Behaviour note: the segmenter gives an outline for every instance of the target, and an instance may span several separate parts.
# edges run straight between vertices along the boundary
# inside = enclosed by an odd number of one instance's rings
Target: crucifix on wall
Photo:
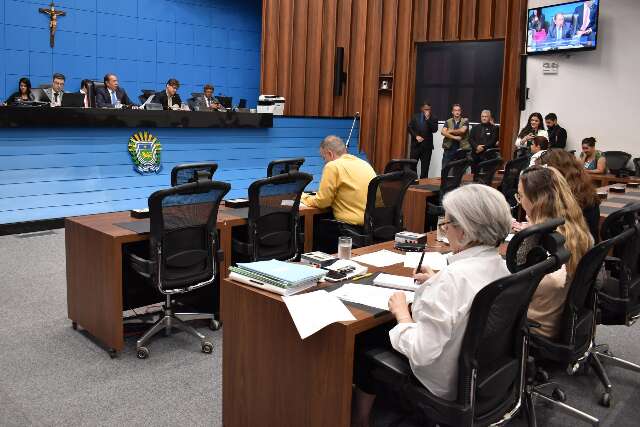
[[[56,10],[54,3],[52,0],[48,9],[44,8],[39,8],[39,12],[49,15],[50,19],[49,25],[50,31],[50,47],[53,48],[55,44],[55,35],[57,27],[57,22],[58,16],[65,16],[66,12],[60,10]]]

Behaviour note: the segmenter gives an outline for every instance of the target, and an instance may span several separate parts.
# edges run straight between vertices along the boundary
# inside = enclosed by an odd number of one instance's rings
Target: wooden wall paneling
[[[478,24],[478,12],[479,0],[462,0],[460,11],[460,40],[477,40]]]
[[[364,70],[365,49],[365,45],[367,29],[366,25],[369,0],[358,0],[353,3],[352,9],[351,30],[351,37],[349,53],[349,74],[347,84],[347,106],[346,115],[352,115],[356,112],[361,110],[363,95],[363,88],[365,69]]]
[[[508,15],[508,7],[521,0],[494,0],[494,27],[493,38],[497,39],[501,38],[505,38],[506,34],[507,26],[510,15]],[[520,29],[523,31],[525,29]]]
[[[363,99],[361,114],[361,119],[360,148],[370,154],[371,158],[375,158],[376,144],[375,146],[376,134],[376,127],[379,98],[378,93],[378,71],[380,62],[381,48],[381,34],[383,10],[383,4],[387,1],[379,0],[369,0],[367,16],[367,27],[365,47],[365,58],[364,69],[366,70],[364,78]]]
[[[295,0],[293,30],[291,71],[291,89],[290,98],[286,102],[291,106],[288,110],[288,114],[293,115],[304,115],[305,103],[305,94],[306,74],[307,46],[308,0]]]
[[[344,63],[343,66],[345,71],[349,72],[350,56],[351,26],[352,6],[352,0],[337,0],[336,36],[336,47],[344,47],[345,51]],[[346,115],[347,98],[348,83],[351,78],[348,72],[347,81],[343,88],[343,94],[338,97],[333,97],[333,116],[340,117]]]
[[[278,54],[278,30],[279,0],[269,0],[263,2],[262,27],[261,71],[261,93],[275,93],[276,89],[277,74],[279,70],[277,62]]]
[[[383,74],[394,74],[395,54],[397,31],[397,14],[398,0],[384,0],[381,31],[380,62],[378,68],[374,71],[376,75]],[[391,135],[393,111],[393,100],[391,94],[385,93],[379,96],[378,100],[377,123],[375,123],[376,129],[375,149],[374,156],[370,157],[373,161],[374,167],[381,173],[389,156],[388,152],[391,139]],[[395,90],[395,76],[394,78],[394,92]]]
[[[406,128],[411,112],[407,107],[407,98],[414,98],[408,91],[411,85],[409,80],[411,59],[412,45],[411,31],[407,30],[411,28],[412,22],[412,0],[399,0],[398,5],[398,12],[395,66],[393,100],[393,115],[392,130],[390,144],[390,157],[383,163],[386,163],[391,158],[402,157],[406,155],[406,137],[407,133]]]
[[[320,71],[320,90],[319,94],[320,98],[319,111],[319,115],[324,116],[331,116],[333,107],[334,69],[337,26],[337,0],[324,0],[323,18],[322,27],[322,41]]]
[[[460,32],[461,10],[460,6],[461,0],[448,0],[445,2],[444,15],[444,19],[443,23],[444,27],[444,40],[449,41],[456,41],[460,39]]]
[[[304,114],[310,116],[318,116],[320,97],[320,77],[322,46],[323,18],[323,0],[311,0],[308,5],[307,43],[306,60],[305,94],[304,97],[305,107]]]
[[[413,7],[414,11],[413,26],[413,41],[422,41],[427,40],[427,29],[429,5],[429,0],[414,0],[414,4]]]
[[[285,105],[286,113],[288,113],[290,99],[291,73],[293,25],[294,4],[294,0],[280,0],[278,34],[277,89],[275,93],[280,96],[284,97],[286,101]]]
[[[444,37],[444,31],[445,1],[449,0],[429,0],[429,12],[428,16],[429,18],[427,28],[427,41],[442,41]]]
[[[512,159],[513,142],[518,131],[520,115],[519,104],[519,96],[523,95],[519,93],[520,79],[520,63],[524,40],[524,30],[526,23],[527,0],[511,0],[509,4],[504,19],[507,23],[506,30],[503,78],[501,101],[501,115],[500,119],[501,127],[501,155],[505,160]],[[501,18],[497,15],[497,19]]]
[[[494,22],[495,0],[478,0],[477,13],[477,38],[480,40],[492,39],[494,31]]]

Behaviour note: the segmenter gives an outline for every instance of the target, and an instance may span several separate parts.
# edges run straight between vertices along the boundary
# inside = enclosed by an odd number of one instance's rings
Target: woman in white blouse
[[[427,265],[416,276],[416,280],[422,283],[416,292],[410,313],[404,292],[397,292],[390,298],[389,307],[398,323],[389,333],[390,345],[397,351],[407,357],[414,375],[430,392],[444,399],[453,400],[457,399],[457,383],[458,359],[468,320],[470,308],[476,294],[487,285],[509,274],[505,263],[497,250],[510,231],[512,221],[509,206],[503,195],[491,187],[477,184],[471,184],[459,188],[447,194],[444,199],[445,219],[441,226],[448,239],[453,254],[449,257],[447,267],[435,274]],[[352,425],[368,426],[370,412],[379,386],[370,382],[367,373],[356,368],[356,390],[354,396],[354,419]]]
[[[548,141],[548,132],[544,128],[544,124],[541,113],[535,112],[529,116],[527,124],[521,129],[515,142],[516,149],[529,148],[536,136],[544,136]]]

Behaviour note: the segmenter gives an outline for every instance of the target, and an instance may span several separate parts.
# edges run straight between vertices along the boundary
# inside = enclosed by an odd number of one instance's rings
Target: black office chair
[[[100,81],[90,81],[90,86],[89,103],[91,108],[95,108],[97,107],[96,100],[97,91],[100,89],[104,88],[105,86],[104,82]]]
[[[598,292],[599,324],[610,325],[621,325],[630,326],[640,319],[640,203],[635,203],[627,206],[611,214],[606,218],[601,227],[601,239],[617,239],[611,255],[605,262],[606,274],[603,286]],[[604,344],[596,346],[597,355],[608,363],[640,373],[640,364],[634,363],[615,357],[609,350],[608,345]]]
[[[529,147],[518,147],[513,153],[513,159],[516,159],[524,157],[528,159],[530,156],[530,151]]]
[[[631,159],[632,155],[628,153],[621,151],[607,151],[603,153],[606,160],[606,166],[610,173],[618,177],[624,177],[632,175],[635,172],[627,168],[628,163]]]
[[[154,192],[148,199],[150,218],[150,258],[146,259],[132,253],[127,256],[132,269],[144,277],[167,298],[163,308],[163,316],[136,342],[137,358],[146,359],[150,353],[145,344],[155,335],[162,331],[170,335],[172,326],[199,338],[203,353],[212,353],[213,347],[206,337],[180,318],[181,314],[191,319],[197,316],[201,318],[210,318],[213,325],[217,323],[212,314],[176,313],[171,299],[172,295],[188,292],[214,283],[217,273],[217,262],[222,259],[224,253],[220,252],[216,224],[219,205],[232,186],[228,183],[203,180]]]
[[[448,401],[434,395],[414,378],[406,357],[387,349],[374,348],[365,351],[362,357],[372,368],[371,377],[386,390],[384,398],[394,401],[394,408],[398,408],[418,423],[427,425],[438,424],[453,426],[496,425],[511,420],[521,409],[534,408],[525,391],[525,371],[527,360],[528,339],[525,333],[526,315],[530,299],[543,276],[558,269],[569,257],[563,245],[565,238],[554,232],[555,226],[548,227],[549,238],[542,241],[550,244],[535,252],[543,256],[527,268],[491,283],[478,292],[472,304],[458,362],[458,395],[456,401]],[[526,408],[521,407],[526,402]]]
[[[270,177],[281,174],[286,174],[292,172],[297,172],[305,161],[305,158],[288,158],[286,159],[280,159],[271,161],[268,165],[267,170],[267,177]]]
[[[377,176],[370,181],[368,186],[367,201],[364,216],[364,222],[362,227],[349,224],[338,223],[340,236],[351,237],[353,247],[362,247],[377,243],[394,240],[396,233],[404,230],[403,223],[403,204],[405,195],[408,188],[418,177],[414,171],[407,169],[399,171],[387,173]]]
[[[142,104],[147,101],[147,99],[151,96],[158,92],[155,90],[147,89],[143,89],[141,90],[142,94],[138,96],[138,98],[141,104]]]
[[[633,162],[635,169],[635,176],[640,176],[640,158],[635,158],[634,157]]]
[[[201,163],[189,163],[176,165],[171,172],[171,186],[181,185],[186,183],[195,182],[204,179],[212,180],[212,177],[218,168],[218,164],[214,162],[205,162]]]
[[[249,200],[248,227],[237,227],[233,232],[233,249],[235,259],[243,261],[254,261],[275,259],[286,260],[296,259],[302,249],[303,239],[300,232],[299,207],[301,195],[304,189],[313,179],[311,175],[299,172],[284,173],[253,182],[248,189]]]
[[[384,169],[384,174],[392,172],[401,171],[407,169],[417,173],[417,165],[418,161],[414,159],[391,159],[386,165]]]
[[[502,192],[512,209],[512,214],[516,210],[518,204],[515,198],[515,193],[517,195],[519,178],[522,171],[528,167],[529,163],[529,159],[526,157],[519,157],[511,160],[506,163],[504,170],[503,178],[501,183],[498,187],[498,190]]]
[[[487,160],[496,158],[500,157],[500,149],[498,148],[489,148],[480,153],[480,157],[484,160]]]
[[[481,162],[475,165],[475,170],[473,176],[473,182],[491,186],[493,182],[495,175],[498,169],[502,163],[502,158],[498,156]]]
[[[472,160],[465,154],[464,158],[457,160],[450,161],[442,170],[441,175],[441,182],[436,203],[428,202],[427,205],[427,216],[428,228],[431,230],[435,229],[437,221],[437,217],[444,215],[444,211],[442,207],[442,200],[447,193],[461,186],[461,184],[465,173],[472,163]]]
[[[470,158],[471,154],[471,150],[457,149],[450,160],[450,162],[452,161],[456,161],[465,159]]]

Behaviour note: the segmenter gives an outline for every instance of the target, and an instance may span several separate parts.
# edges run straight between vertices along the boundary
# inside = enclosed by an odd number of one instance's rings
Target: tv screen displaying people
[[[598,11],[601,0],[583,0],[543,7],[531,8],[528,12],[527,35],[527,54],[544,53],[549,53],[556,51],[596,49],[597,40]]]

